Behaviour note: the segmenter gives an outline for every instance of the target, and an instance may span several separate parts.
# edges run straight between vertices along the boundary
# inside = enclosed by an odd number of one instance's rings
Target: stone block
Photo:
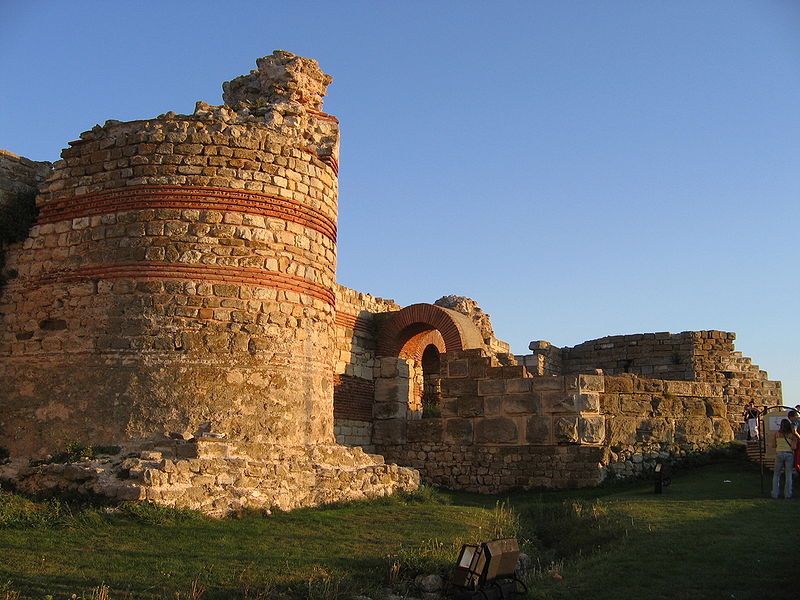
[[[506,380],[506,393],[510,394],[521,393],[529,393],[532,389],[532,378],[515,378]]]
[[[630,417],[615,416],[606,420],[606,427],[608,430],[608,441],[611,446],[625,446],[635,444],[637,440],[636,432],[640,421],[638,418]]]
[[[561,393],[555,394],[555,393],[547,398],[547,402],[553,412],[559,413],[568,412],[572,413],[576,412],[575,396],[577,395],[573,392],[569,392],[565,393]]]
[[[486,416],[496,416],[501,414],[502,404],[506,396],[483,396],[484,414]]]
[[[450,396],[473,395],[477,394],[479,381],[469,378],[447,378],[442,380],[441,388],[444,395]]]
[[[489,359],[485,357],[469,359],[468,374],[469,377],[478,378],[482,378],[486,376],[486,373],[489,366]]]
[[[483,407],[483,401],[481,397],[477,396],[462,396],[457,399],[457,414],[462,417],[470,417],[481,416],[484,414]]]
[[[662,393],[664,390],[664,380],[641,378],[638,377],[633,380],[635,392],[654,393]]]
[[[557,443],[576,443],[579,441],[578,430],[578,417],[559,417],[554,420],[554,438]]]
[[[406,403],[400,402],[373,402],[373,417],[378,420],[393,419],[405,419],[407,415],[408,407]]]
[[[679,396],[692,396],[694,393],[694,387],[692,382],[682,381],[665,381],[665,393],[670,395]]]
[[[537,376],[531,378],[531,389],[534,391],[562,391],[564,388],[564,378],[560,376]]]
[[[676,399],[660,396],[653,396],[650,401],[651,409],[654,416],[674,416],[676,413]]]
[[[531,416],[526,419],[526,443],[531,444],[547,444],[551,443],[551,428],[552,420],[550,417],[538,416]]]
[[[386,419],[388,420],[376,421],[373,426],[373,444],[401,444],[406,442],[406,429],[407,423],[405,419]]]
[[[675,441],[678,443],[685,443],[708,442],[712,440],[714,431],[711,420],[705,417],[689,417],[689,418],[678,420],[675,424]]]
[[[461,418],[445,419],[445,431],[447,439],[452,442],[458,444],[472,444],[472,435],[473,429],[471,420]]]
[[[464,377],[468,376],[469,372],[469,361],[465,359],[461,359],[457,360],[449,360],[448,365],[447,373],[448,377]]]
[[[578,412],[598,412],[600,408],[600,397],[598,393],[580,393],[573,395],[575,410]]]
[[[514,394],[505,396],[503,400],[503,411],[507,414],[541,414],[541,401],[538,394],[530,393],[523,394]]]
[[[584,393],[589,392],[602,392],[605,390],[604,379],[603,375],[597,375],[581,374],[579,377],[579,391]]]
[[[605,392],[600,395],[600,412],[609,413],[619,413],[619,395],[615,393],[609,393]]]
[[[634,415],[638,414],[642,414],[651,410],[651,396],[642,394],[620,394],[619,396],[621,413]]]
[[[569,375],[563,377],[564,381],[564,391],[574,393],[579,391],[579,375]]]
[[[704,397],[717,396],[714,392],[713,386],[709,383],[703,382],[693,382],[694,391],[693,395]]]
[[[722,399],[705,399],[706,412],[706,416],[711,417],[727,417],[727,407],[725,403]]]
[[[408,422],[406,428],[406,436],[407,442],[441,442],[443,438],[444,428],[442,420],[437,418],[421,419]]]
[[[485,379],[477,381],[477,393],[482,396],[495,395],[503,395],[506,391],[505,380],[501,379]]]
[[[379,376],[383,378],[393,378],[399,376],[398,367],[398,359],[393,357],[382,357],[380,359]]]
[[[450,397],[444,397],[439,400],[439,406],[442,417],[450,417],[458,415],[458,399]]]
[[[716,441],[728,442],[734,439],[734,432],[727,418],[714,418],[712,421],[713,433]]]
[[[670,444],[673,440],[673,428],[671,420],[663,418],[650,418],[646,419],[641,419],[638,424],[636,430],[636,441],[646,443],[665,442]]]
[[[474,425],[475,431],[475,443],[515,443],[519,441],[519,433],[517,425],[514,420],[502,417],[491,417],[476,420]]]
[[[701,417],[707,416],[707,410],[705,401],[701,399],[697,398],[684,397],[676,400],[676,409],[681,411],[682,414],[686,416]],[[680,405],[680,409],[677,408]]]
[[[374,394],[375,402],[396,402],[407,403],[408,397],[408,381],[399,379],[388,379],[380,378],[375,380],[375,389]]]
[[[605,438],[605,418],[602,416],[590,416],[588,417],[581,417],[579,421],[579,433],[581,443],[598,444],[603,442]]]
[[[604,381],[604,391],[607,393],[611,392],[620,393],[632,393],[634,389],[633,379],[629,377],[615,377],[605,376]]]

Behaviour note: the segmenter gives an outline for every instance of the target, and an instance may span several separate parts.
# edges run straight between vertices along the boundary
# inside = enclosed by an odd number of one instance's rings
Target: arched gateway
[[[410,419],[423,416],[427,398],[434,404],[438,395],[439,355],[446,352],[485,347],[479,331],[469,317],[455,311],[431,304],[419,303],[390,314],[380,327],[377,343],[376,354],[384,360],[395,358],[404,363],[404,368],[397,369],[396,381],[387,387],[397,396],[394,402],[402,402],[401,396],[407,399],[407,415]],[[376,399],[379,403],[386,400],[379,390]]]
[[[377,355],[383,357],[393,357],[421,359],[426,347],[432,343],[441,352],[485,347],[480,333],[469,317],[455,311],[431,304],[418,303],[391,314],[381,326],[377,346]]]

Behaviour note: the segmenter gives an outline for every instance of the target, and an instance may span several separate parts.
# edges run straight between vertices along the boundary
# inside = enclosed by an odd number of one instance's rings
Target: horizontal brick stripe
[[[370,324],[365,318],[341,312],[337,312],[335,316],[335,324],[347,328],[352,329],[361,333],[369,335],[374,334],[373,329]]]
[[[311,109],[307,109],[308,113],[322,120],[327,120],[332,122],[339,123],[338,118],[334,116],[324,112]]]
[[[280,289],[310,296],[333,306],[335,301],[335,293],[330,289],[297,276],[251,268],[196,265],[191,265],[176,263],[138,262],[101,265],[89,265],[70,271],[60,271],[22,281],[16,280],[20,285],[39,286],[45,284],[100,279],[180,279],[221,283],[232,283]]]
[[[287,198],[256,192],[223,188],[184,186],[136,186],[81,195],[49,202],[42,206],[37,221],[38,225],[76,218],[133,210],[165,208],[207,210],[252,214],[285,220],[316,230],[335,242],[337,234],[336,222],[319,211]]]

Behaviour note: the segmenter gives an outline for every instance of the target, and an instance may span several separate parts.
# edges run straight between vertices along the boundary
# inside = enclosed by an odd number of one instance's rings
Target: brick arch
[[[440,354],[446,352],[446,346],[442,333],[435,329],[428,329],[412,335],[408,338],[398,352],[398,357],[421,361],[425,349],[430,345],[434,345]],[[405,332],[401,332],[400,340],[406,337]],[[412,331],[414,330],[412,325]]]
[[[440,352],[446,352],[483,347],[483,341],[479,331],[468,317],[458,312],[431,304],[418,303],[391,314],[381,327],[377,345],[377,356],[415,357],[418,350],[420,359],[424,349],[431,341],[422,345],[423,337],[430,332],[436,331],[440,335],[425,339],[437,340],[443,347],[437,346]]]

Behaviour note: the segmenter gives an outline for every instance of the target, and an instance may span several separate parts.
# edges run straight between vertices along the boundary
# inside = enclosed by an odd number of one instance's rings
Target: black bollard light
[[[661,463],[657,463],[654,470],[655,484],[655,494],[661,494],[664,492],[664,488],[671,484],[671,475],[670,477],[669,467]]]

